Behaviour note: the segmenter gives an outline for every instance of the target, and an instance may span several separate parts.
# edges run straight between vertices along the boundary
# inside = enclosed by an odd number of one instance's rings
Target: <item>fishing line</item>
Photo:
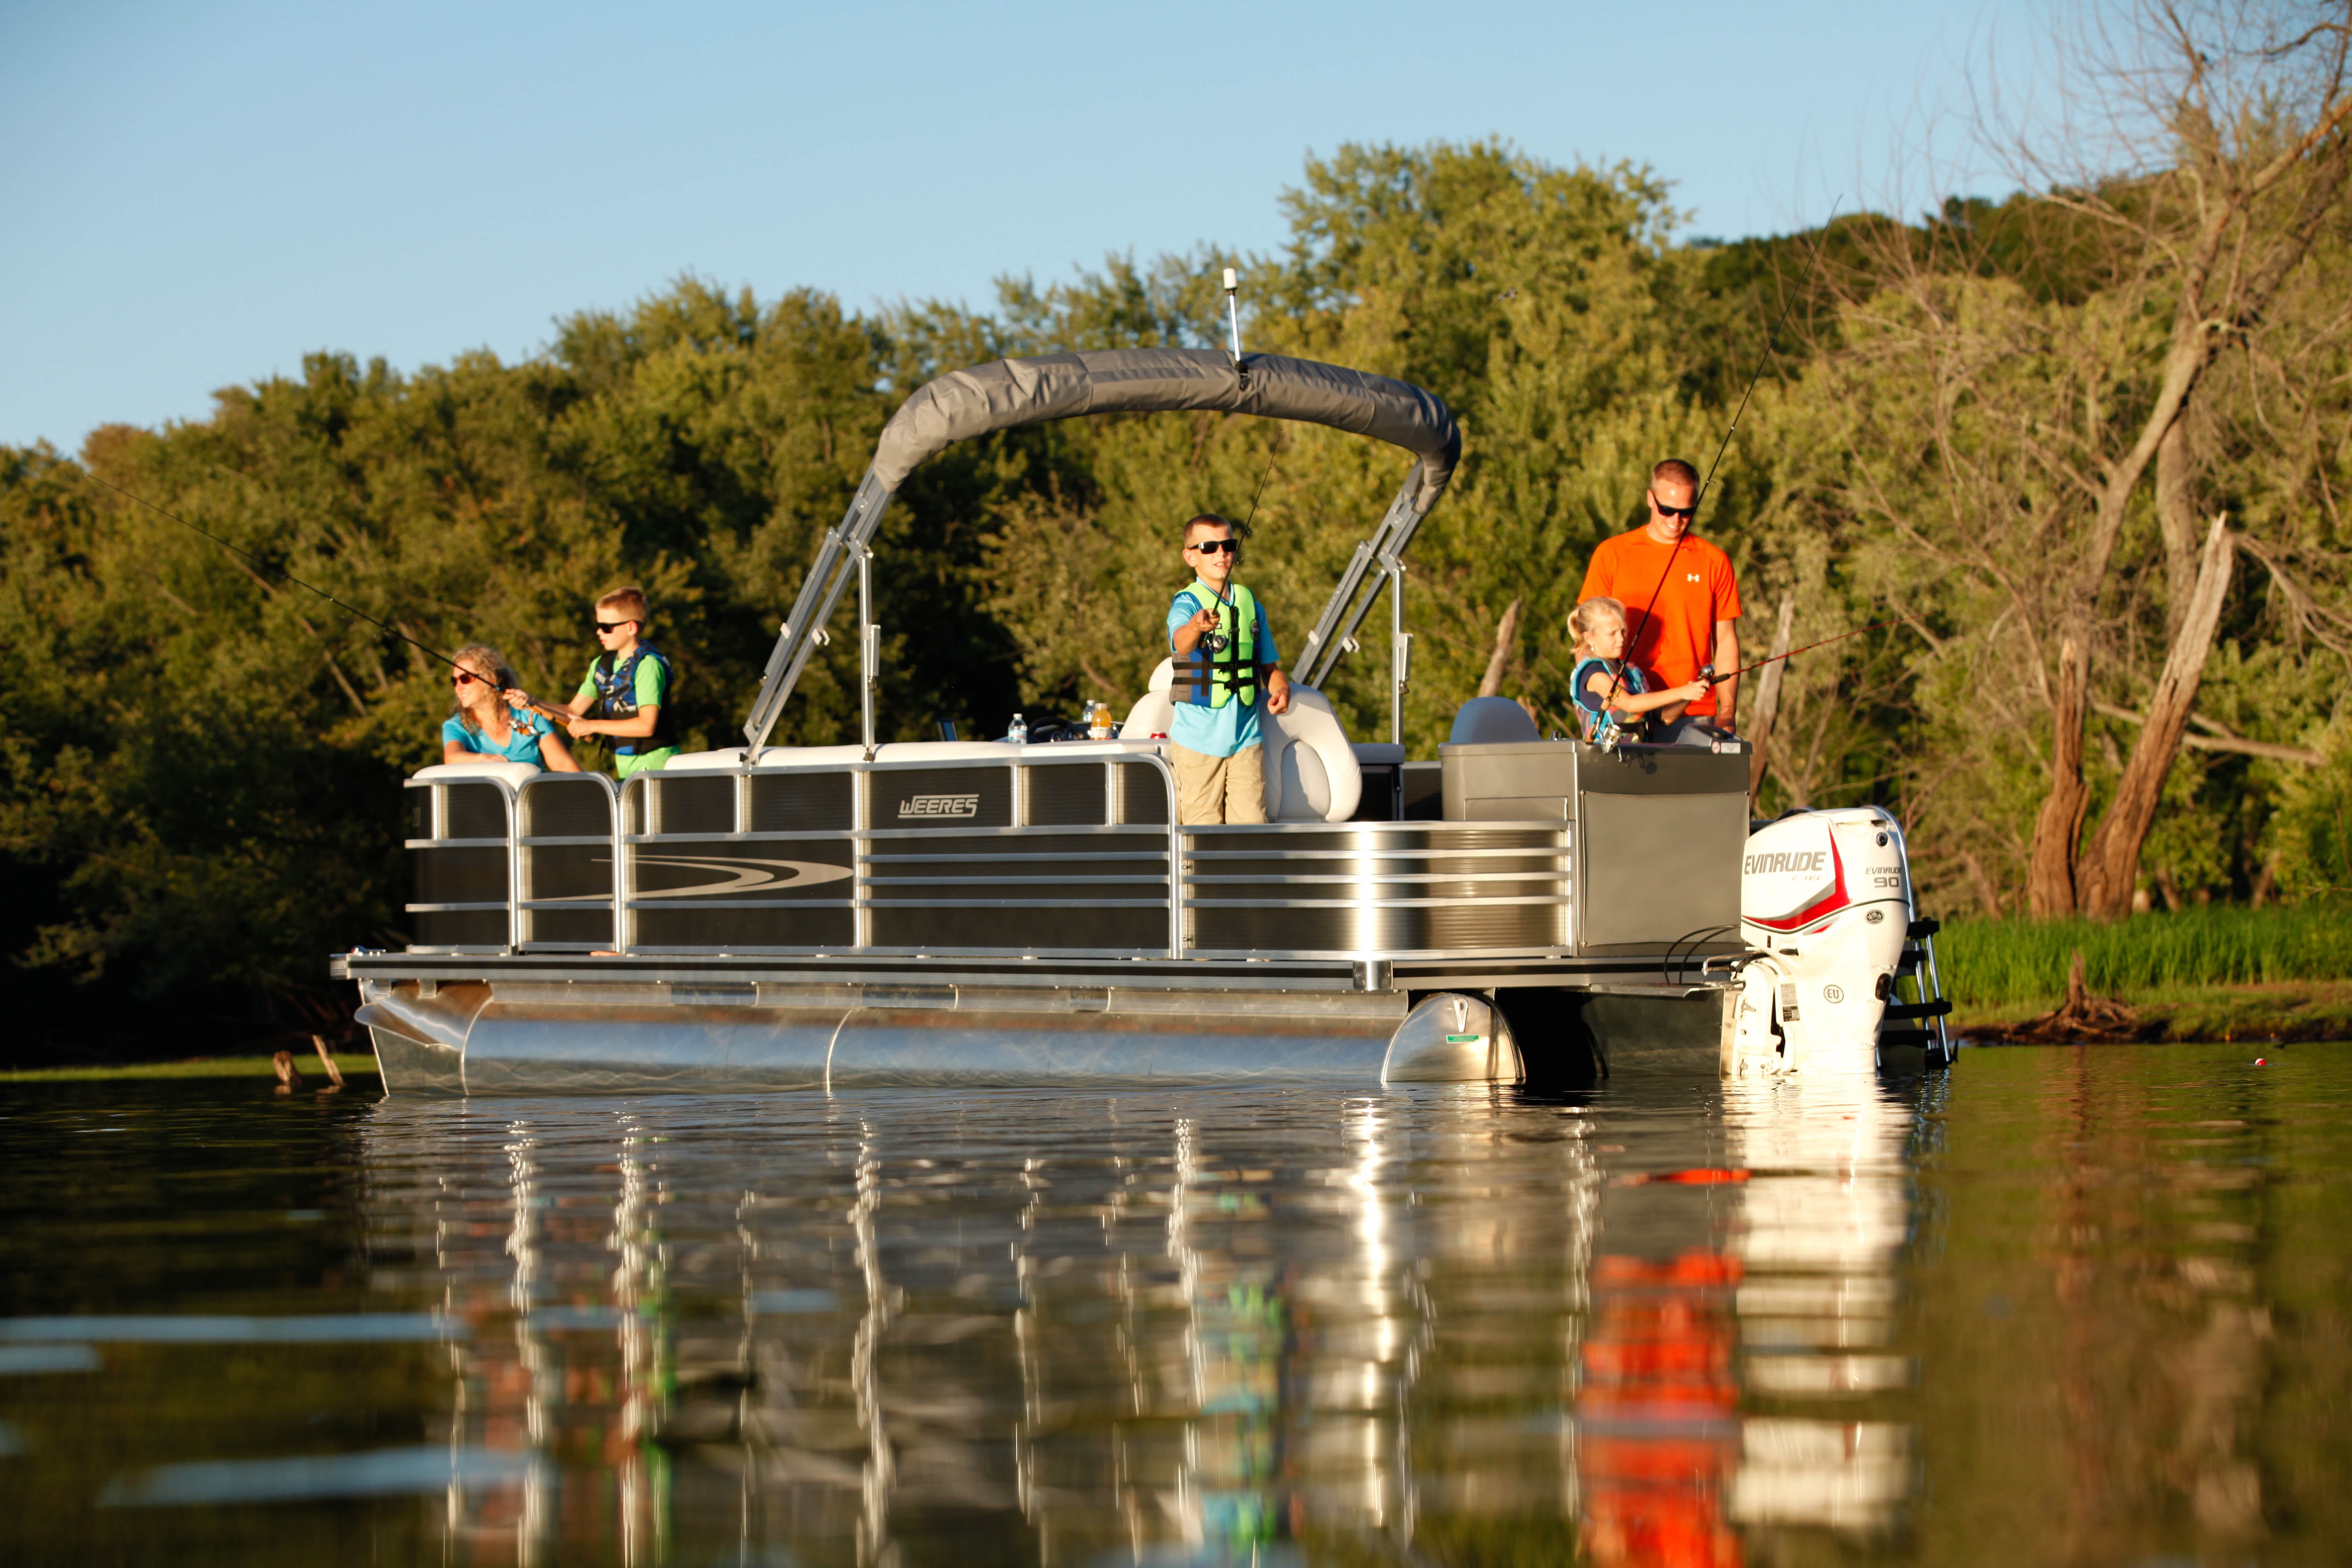
[[[1699,509],[1764,371],[1770,366],[1777,353],[1776,339],[1791,315],[1797,294],[1792,290],[1786,298],[1781,314],[1767,339],[1766,353],[1745,391],[1716,454],[1691,504],[1691,514],[1675,541],[1664,567],[1643,611],[1642,619],[1628,636],[1624,657],[1601,707],[1604,714],[1624,679],[1623,666],[1631,666],[1633,650],[1678,557],[1679,545],[1696,525]],[[1808,251],[1808,267],[1802,281],[1809,281],[1820,255],[1818,244]],[[1825,235],[1843,199],[1843,195],[1834,202],[1822,228]]]
[[[1869,632],[1894,626],[1897,623],[1890,620],[1847,631],[1783,653],[1770,656],[1728,673],[1709,678],[1712,682],[1718,682],[1836,642]]]
[[[1282,443],[1277,436],[1269,455],[1269,459],[1244,520],[1238,527],[1230,527],[1230,536],[1234,547],[1229,559],[1236,565],[1238,562],[1238,547],[1248,530],[1279,457]],[[1238,606],[1234,602],[1226,598],[1223,590],[1217,585],[1207,584],[1204,577],[1202,583],[1210,587],[1213,596],[1219,605],[1234,613],[1236,639],[1240,632]],[[1215,681],[1213,659],[1216,650],[1212,651],[1212,687]],[[1228,680],[1229,688],[1237,683]],[[1229,567],[1228,580],[1232,574]]]
[[[463,669],[454,659],[345,602],[331,593],[306,583],[280,566],[275,566],[204,528],[93,472],[85,471],[90,479],[127,499],[163,516],[235,553],[261,570],[273,573],[284,581],[311,593],[352,616],[375,626],[452,668],[472,676],[474,672]],[[543,712],[569,715],[568,710],[552,709],[533,700],[530,706]]]
[[[1270,449],[1268,463],[1254,496],[1251,507],[1240,529],[1235,531],[1235,538],[1246,533],[1279,457],[1281,443],[1278,437]]]

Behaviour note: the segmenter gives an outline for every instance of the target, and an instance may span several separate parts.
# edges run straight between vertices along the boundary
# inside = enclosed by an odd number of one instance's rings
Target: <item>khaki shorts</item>
[[[1253,744],[1227,758],[1202,754],[1171,742],[1171,752],[1177,785],[1180,824],[1260,824],[1265,821],[1262,745]]]

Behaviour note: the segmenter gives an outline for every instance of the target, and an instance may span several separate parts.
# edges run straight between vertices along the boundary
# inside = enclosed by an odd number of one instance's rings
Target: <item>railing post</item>
[[[873,551],[862,542],[853,546],[856,552],[859,604],[862,744],[866,762],[875,761],[880,630],[873,618],[871,562]]]
[[[1392,626],[1391,645],[1391,744],[1403,744],[1404,708],[1410,676],[1411,637],[1405,630],[1404,589],[1405,569],[1402,561],[1392,555],[1383,555],[1382,564],[1390,579]]]

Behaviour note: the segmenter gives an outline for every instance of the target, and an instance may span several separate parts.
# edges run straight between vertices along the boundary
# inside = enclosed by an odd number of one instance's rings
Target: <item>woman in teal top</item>
[[[496,648],[474,644],[458,651],[453,660],[454,712],[442,728],[445,763],[459,763],[479,755],[524,763],[553,772],[580,772],[562,738],[536,712],[510,708],[504,694],[520,689],[520,680]]]

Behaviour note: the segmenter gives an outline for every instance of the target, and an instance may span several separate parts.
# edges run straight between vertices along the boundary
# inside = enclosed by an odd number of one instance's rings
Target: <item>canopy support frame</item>
[[[1360,544],[1294,668],[1307,686],[1326,681],[1389,578],[1396,578],[1397,627],[1391,632],[1392,730],[1400,735],[1411,638],[1402,632],[1402,559],[1414,532],[1453,477],[1461,451],[1460,431],[1440,400],[1419,387],[1330,365],[1264,354],[1228,358],[1213,351],[1138,349],[1055,353],[953,371],[925,383],[889,419],[841,524],[826,531],[789,617],[782,623],[745,728],[747,764],[764,749],[814,650],[827,642],[826,629],[855,569],[859,585],[860,735],[869,760],[877,747],[880,627],[874,618],[871,552],[880,521],[898,487],[916,466],[952,443],[1001,430],[1086,415],[1213,410],[1318,424],[1385,441],[1416,454],[1415,464],[1370,540]]]
[[[826,532],[763,671],[761,689],[743,731],[749,742],[746,762],[757,761],[814,649],[829,640],[825,631],[848,582],[853,556],[870,557],[870,545],[894,493],[869,467],[840,524]],[[866,609],[866,595],[870,590],[870,567],[861,567],[861,645],[868,640],[863,628],[872,619]],[[870,683],[865,701],[864,742],[870,755],[875,744]],[[877,673],[861,652],[861,663],[869,676]]]
[[[1409,687],[1412,637],[1405,628],[1404,584],[1405,568],[1402,560],[1392,555],[1385,555],[1381,562],[1391,584],[1391,626],[1390,667],[1391,691],[1391,743],[1403,744],[1405,700]]]
[[[1421,503],[1421,466],[1416,464],[1368,541],[1360,541],[1307,640],[1302,657],[1294,666],[1295,677],[1303,684],[1321,689],[1344,653],[1356,650],[1356,635],[1392,575],[1401,598],[1402,561],[1427,510]],[[1370,578],[1370,593],[1362,593],[1367,577]]]

